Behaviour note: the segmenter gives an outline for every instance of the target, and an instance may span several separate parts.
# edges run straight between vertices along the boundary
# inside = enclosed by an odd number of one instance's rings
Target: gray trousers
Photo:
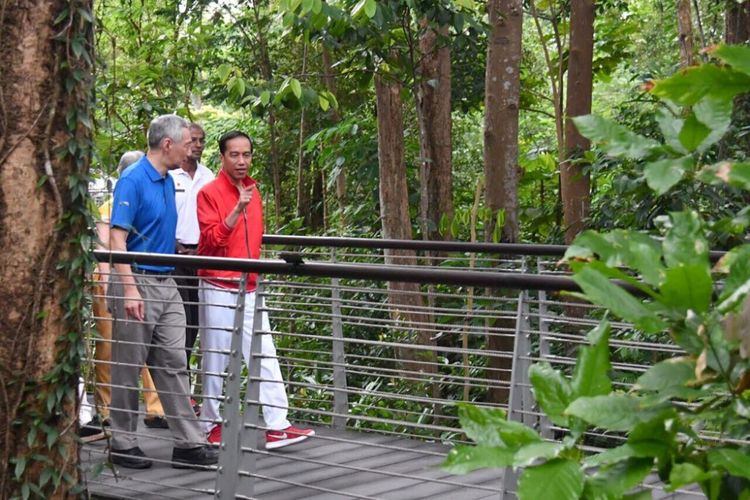
[[[111,427],[112,431],[112,447],[118,451],[138,446],[137,435],[139,399],[139,378],[144,362],[149,368],[177,448],[189,448],[199,446],[206,442],[190,403],[189,390],[186,374],[185,343],[185,311],[174,280],[170,277],[133,274],[144,304],[145,319],[142,323],[125,317],[123,286],[114,273],[110,285],[110,307],[114,320],[113,326]]]

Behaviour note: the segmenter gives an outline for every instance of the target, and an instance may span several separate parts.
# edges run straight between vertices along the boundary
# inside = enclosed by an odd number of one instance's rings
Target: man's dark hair
[[[244,137],[250,142],[251,152],[252,154],[253,150],[253,142],[249,135],[241,131],[237,130],[232,130],[222,135],[219,139],[219,149],[222,156],[225,152],[226,148],[226,143],[230,140],[240,137]]]

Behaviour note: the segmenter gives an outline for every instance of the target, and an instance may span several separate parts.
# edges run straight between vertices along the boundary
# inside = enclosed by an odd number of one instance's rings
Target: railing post
[[[243,273],[241,276],[233,325],[226,386],[226,395],[223,406],[222,439],[216,481],[216,498],[222,500],[231,500],[235,499],[238,483],[238,477],[237,472],[241,457],[240,442],[241,423],[240,414],[240,402],[242,355],[242,345],[244,322],[245,301],[247,281],[247,273]]]
[[[332,353],[333,371],[334,403],[333,407],[334,413],[332,425],[336,429],[346,429],[348,409],[348,395],[346,391],[347,386],[346,365],[346,361],[342,320],[339,282],[339,278],[332,278],[331,281],[332,288],[331,292],[332,322]],[[331,248],[331,261],[336,263],[336,248]]]
[[[248,380],[246,390],[246,402],[244,412],[244,419],[239,437],[240,449],[244,448],[254,450],[258,447],[261,404],[259,400],[261,377],[262,348],[264,301],[264,287],[260,275],[258,275],[255,293],[254,311],[250,352],[250,360],[248,370]],[[254,490],[255,480],[254,475],[257,471],[257,455],[251,451],[248,456],[241,456],[242,471],[248,474],[241,475],[239,481],[239,490],[244,497],[254,498]]]
[[[538,310],[539,349],[539,357],[542,361],[550,356],[550,345],[548,337],[549,327],[549,323],[547,316],[549,312],[547,308],[547,295],[545,290],[539,290],[538,295],[539,299]],[[547,417],[543,415],[540,418],[540,433],[543,438],[551,439],[553,436],[553,432],[551,428],[551,423]],[[537,270],[540,276],[544,270],[544,262],[539,258]]]
[[[530,342],[527,324],[528,320],[527,291],[519,292],[518,301],[512,365],[511,380],[508,408],[508,419],[527,423],[529,419],[525,412],[531,408],[524,404],[528,403],[524,393],[529,389],[523,386],[528,385],[528,357],[530,353]],[[516,496],[510,491],[516,491],[517,475],[511,466],[504,470],[502,477],[502,497],[507,500]]]

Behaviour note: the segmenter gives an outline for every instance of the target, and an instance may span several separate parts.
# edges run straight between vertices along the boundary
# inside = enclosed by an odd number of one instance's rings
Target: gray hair
[[[145,154],[141,151],[135,150],[126,152],[122,155],[120,159],[117,167],[117,171],[118,175],[122,173],[125,169],[137,161],[141,159]]]
[[[164,139],[169,138],[176,142],[182,141],[182,130],[190,127],[189,123],[179,116],[172,114],[165,114],[157,117],[151,121],[147,134],[148,143],[149,149],[160,150],[161,143]]]

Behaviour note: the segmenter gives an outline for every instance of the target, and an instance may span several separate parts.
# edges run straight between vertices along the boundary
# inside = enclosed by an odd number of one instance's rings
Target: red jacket
[[[256,181],[247,176],[243,181],[243,186],[253,186],[252,198],[245,210],[247,222],[247,239],[245,231],[245,225],[242,214],[233,228],[228,228],[224,221],[237,204],[239,192],[223,169],[215,179],[200,190],[197,197],[197,212],[200,229],[200,237],[198,249],[198,255],[237,258],[259,259],[264,228],[263,224],[262,203]],[[200,269],[196,274],[218,287],[238,289],[241,272],[220,270]],[[253,273],[248,276],[247,290],[251,291],[256,289],[257,275]]]

